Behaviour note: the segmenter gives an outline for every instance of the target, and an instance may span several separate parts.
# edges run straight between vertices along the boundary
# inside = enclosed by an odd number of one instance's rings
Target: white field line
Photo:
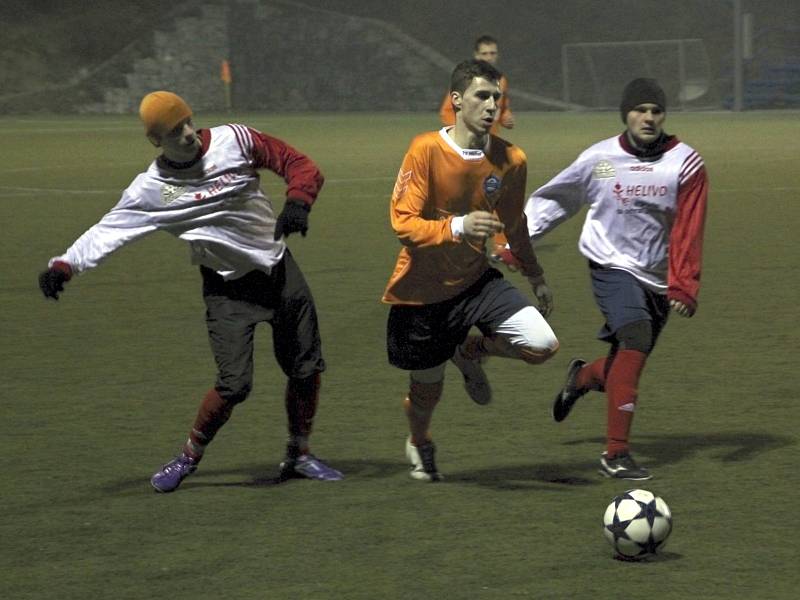
[[[77,163],[72,165],[62,164],[55,165],[49,164],[34,166],[10,168],[4,169],[0,168],[0,175],[10,173],[43,172],[50,170],[71,169],[82,168],[86,166],[86,163]],[[138,166],[143,169],[150,164],[145,161],[127,161],[125,162],[92,163],[92,169],[96,168],[100,169],[108,167],[131,166]]]
[[[55,170],[83,168],[87,165],[83,162],[74,164],[45,164],[33,166],[6,168],[0,168],[0,175],[17,173],[36,172],[43,172]],[[108,167],[136,166],[143,170],[150,164],[146,159],[139,161],[93,163],[91,167],[100,169]],[[353,178],[325,179],[329,183],[345,183],[363,181],[375,181],[394,180],[395,176],[390,177],[373,177]],[[780,162],[796,162],[796,157],[792,155],[777,156],[771,155],[763,158],[771,163]],[[529,168],[527,173],[534,174],[555,175],[558,170]],[[724,164],[750,164],[754,162],[752,157],[739,159],[726,159]],[[744,149],[749,153],[758,154],[758,149]]]
[[[33,135],[59,133],[82,133],[100,131],[138,131],[142,128],[134,126],[123,124],[112,126],[107,125],[95,127],[88,129],[80,123],[76,122],[76,127],[64,127],[63,125],[58,127],[46,127],[31,129],[4,129],[4,134],[8,135],[15,134]]]
[[[29,196],[33,194],[64,195],[104,195],[108,194],[117,195],[121,195],[121,190],[104,190],[100,189],[88,190],[75,190],[44,188],[17,188],[0,186],[0,197]]]
[[[20,188],[0,186],[0,198],[28,197],[34,194],[83,196],[92,195],[108,195],[114,197],[121,195],[122,189],[95,189],[87,190],[44,188]],[[757,195],[767,192],[795,192],[800,191],[800,186],[792,187],[769,187],[747,188],[715,188],[711,190],[712,195],[732,193],[745,193]],[[352,198],[361,197],[382,197],[381,194],[354,193],[347,196]],[[334,180],[327,182],[333,184],[345,182],[350,182],[350,180]],[[393,181],[395,178],[372,178],[376,180]]]

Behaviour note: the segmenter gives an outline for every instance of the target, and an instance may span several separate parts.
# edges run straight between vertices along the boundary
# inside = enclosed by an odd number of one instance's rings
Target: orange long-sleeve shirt
[[[440,302],[456,296],[480,278],[489,267],[484,244],[476,245],[464,239],[454,238],[451,228],[451,219],[479,210],[496,213],[503,224],[512,251],[522,264],[521,271],[528,277],[543,273],[529,240],[526,218],[523,211],[526,195],[527,159],[521,148],[492,135],[486,150],[462,149],[456,145],[444,128],[437,132],[428,132],[415,137],[403,160],[393,192],[390,208],[391,225],[403,245],[382,299],[385,303],[420,305]]]
[[[491,129],[492,134],[497,135],[499,130],[499,126],[505,124],[505,120],[512,115],[509,98],[507,94],[508,82],[505,76],[502,76],[500,80],[500,89],[502,93],[499,103],[496,120]],[[443,99],[439,112],[441,123],[446,126],[451,126],[455,124],[455,113],[450,96],[450,92],[448,92]]]

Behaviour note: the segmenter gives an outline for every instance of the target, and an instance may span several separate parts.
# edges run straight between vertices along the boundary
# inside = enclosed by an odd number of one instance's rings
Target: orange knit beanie
[[[139,113],[148,135],[163,135],[170,131],[183,120],[192,116],[191,108],[180,96],[168,91],[156,91],[146,95],[141,101]]]

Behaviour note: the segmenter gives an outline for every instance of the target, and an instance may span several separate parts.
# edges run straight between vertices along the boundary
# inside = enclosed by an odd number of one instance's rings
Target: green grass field
[[[201,397],[213,382],[214,366],[206,338],[200,283],[183,242],[159,233],[114,254],[103,266],[72,281],[58,304],[43,300],[36,284],[37,273],[117,201],[121,190],[155,156],[134,118],[0,118],[4,149],[0,172],[2,368],[0,597],[7,599],[132,599],[160,597],[203,599],[502,599],[513,598],[780,599],[797,597],[797,434],[800,412],[792,370],[798,355],[797,289],[799,113],[671,113],[666,126],[705,157],[711,183],[700,310],[691,321],[673,316],[644,374],[633,438],[635,453],[656,475],[642,486],[666,498],[676,525],[663,557],[643,564],[615,562],[600,530],[603,511],[613,496],[635,485],[607,480],[595,473],[605,430],[605,399],[594,393],[562,425],[551,422],[549,406],[571,356],[597,357],[606,347],[593,338],[601,320],[591,297],[586,267],[576,248],[581,216],[558,228],[538,250],[557,302],[551,322],[563,346],[552,362],[536,367],[495,359],[486,366],[496,392],[489,407],[472,405],[452,369],[433,425],[444,484],[424,485],[409,479],[402,450],[407,426],[400,407],[408,376],[386,364],[384,344],[386,307],[378,301],[399,249],[388,224],[388,198],[404,151],[413,134],[436,127],[435,115],[198,115],[201,127],[233,119],[283,138],[318,161],[328,180],[312,213],[310,235],[289,242],[316,295],[327,362],[313,449],[347,474],[343,483],[272,482],[284,448],[283,378],[274,362],[268,330],[258,338],[255,390],[212,444],[200,469],[174,495],[155,495],[147,480],[184,441]],[[570,162],[584,147],[621,129],[617,114],[520,114],[509,138],[527,151],[531,191]],[[264,188],[280,203],[284,183],[265,173]],[[527,291],[525,280],[513,273],[509,277]]]

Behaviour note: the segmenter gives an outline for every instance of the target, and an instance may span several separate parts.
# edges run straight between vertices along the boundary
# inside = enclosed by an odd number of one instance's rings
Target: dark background
[[[387,21],[455,62],[471,55],[473,39],[487,32],[500,40],[502,69],[508,74],[513,87],[554,98],[561,97],[560,52],[563,43],[688,38],[702,38],[712,61],[714,82],[721,97],[729,93],[732,79],[733,7],[732,0],[610,0],[508,0],[503,2],[407,0],[401,2],[380,0],[306,0],[302,2],[273,2],[280,6],[312,7]],[[176,15],[193,10],[203,3],[191,2],[168,4],[154,0],[93,2],[40,0],[21,2],[0,1],[0,98],[65,84],[134,46],[139,55],[146,54],[152,31],[168,27]],[[753,13],[757,59],[746,65],[752,78],[769,68],[800,60],[800,2],[793,0],[743,1],[744,12]],[[343,68],[363,57],[338,50]],[[284,31],[276,34],[291,37],[294,32]],[[297,39],[292,41],[300,48],[305,40]],[[16,108],[24,110],[26,102]]]

